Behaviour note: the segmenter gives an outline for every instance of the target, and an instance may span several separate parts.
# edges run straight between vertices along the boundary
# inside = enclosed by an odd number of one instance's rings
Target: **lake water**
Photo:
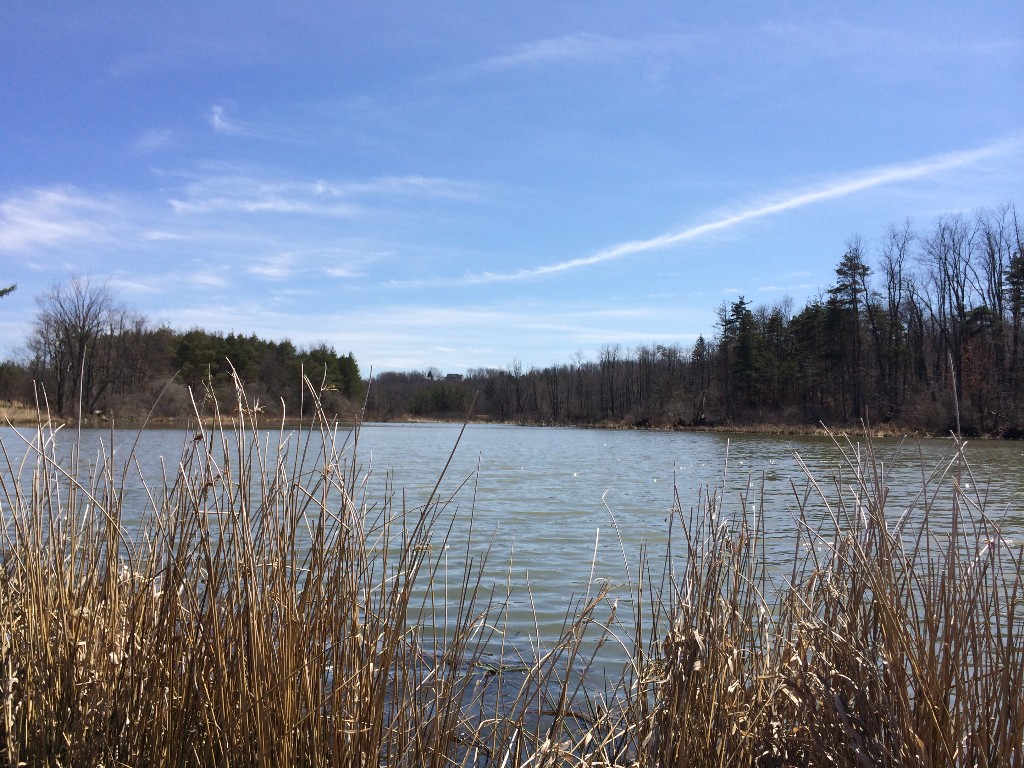
[[[647,543],[652,567],[660,568],[672,508],[677,502],[686,515],[709,492],[720,493],[725,514],[743,509],[763,518],[769,558],[785,564],[792,557],[798,498],[808,493],[811,517],[827,514],[825,506],[810,485],[806,465],[835,508],[839,493],[852,503],[857,491],[852,466],[867,453],[864,443],[808,437],[468,425],[453,456],[461,424],[367,424],[346,449],[357,464],[371,500],[394,488],[410,510],[425,505],[451,456],[451,462],[440,485],[440,497],[448,500],[437,536],[453,524],[447,551],[439,544],[434,554],[443,560],[452,584],[458,583],[467,550],[476,559],[489,552],[485,582],[514,592],[508,621],[514,633],[545,638],[557,634],[571,600],[604,583],[628,601],[642,544]],[[1005,537],[1024,541],[1024,442],[982,441],[968,443],[964,452],[970,469],[957,465],[953,440],[873,440],[875,455],[890,494],[886,509],[891,522],[903,514],[918,516],[939,485],[935,477],[960,472],[961,486],[1002,525]],[[113,447],[118,460],[134,450],[138,468],[130,471],[123,520],[130,527],[149,502],[137,478],[139,473],[158,486],[163,457],[171,474],[191,434],[181,430],[118,431],[88,430],[81,432],[81,457],[90,462]],[[21,435],[31,439],[34,431],[3,428],[0,436],[10,461],[17,462],[27,451]],[[64,429],[56,435],[61,456],[78,438],[78,432]],[[295,451],[300,436],[286,431],[288,450]],[[269,431],[263,438],[274,447],[283,433]],[[19,471],[16,465],[2,470],[5,480]]]

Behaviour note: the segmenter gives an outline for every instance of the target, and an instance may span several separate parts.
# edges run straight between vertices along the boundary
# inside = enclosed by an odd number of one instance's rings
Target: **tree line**
[[[0,365],[0,399],[38,404],[57,417],[108,415],[133,418],[152,413],[159,417],[187,418],[221,407],[229,410],[237,403],[236,380],[241,382],[249,408],[273,415],[304,415],[313,407],[312,390],[330,412],[351,414],[362,397],[363,383],[353,354],[340,355],[326,343],[300,348],[288,340],[270,341],[252,335],[212,332],[196,328],[184,332],[151,324],[145,317],[118,301],[108,286],[77,277],[37,297],[38,312],[21,362],[7,361]],[[309,378],[311,389],[300,386],[303,376]]]
[[[524,371],[517,361],[502,369],[473,369],[464,376],[441,376],[437,371],[378,374],[368,388],[367,406],[369,418],[398,418],[405,414],[444,418],[466,413],[471,404],[477,416],[518,423],[680,426],[769,423],[784,425],[883,423],[940,433],[959,428],[963,433],[1020,436],[1024,427],[1024,239],[1013,204],[966,214],[943,215],[929,231],[917,232],[909,222],[889,228],[872,250],[861,237],[851,238],[835,269],[834,283],[795,312],[791,298],[756,307],[742,296],[718,306],[715,334],[699,337],[692,346],[655,345],[626,350],[615,344],[603,347],[594,361],[579,355],[569,363]]]
[[[272,414],[301,415],[310,411],[313,396],[299,384],[305,375],[330,412],[353,416],[364,403],[367,420],[478,417],[502,422],[626,426],[786,425],[884,423],[936,433],[959,429],[962,433],[1020,436],[1024,427],[1024,236],[1013,204],[942,217],[928,231],[916,231],[909,222],[888,228],[875,245],[853,236],[836,265],[833,283],[796,311],[790,298],[757,307],[741,296],[717,306],[715,331],[689,345],[603,346],[593,361],[579,354],[567,363],[525,370],[517,360],[503,368],[482,368],[445,376],[438,370],[381,373],[364,382],[352,353],[341,355],[326,344],[300,349],[289,341],[267,341],[256,336],[154,327],[141,315],[119,303],[107,287],[78,277],[36,298],[39,308],[23,361],[0,363],[0,398],[33,402],[41,392],[50,411],[62,416],[83,414],[142,415],[157,402],[156,415],[187,417],[211,402],[235,403],[235,376],[243,382],[247,399]]]

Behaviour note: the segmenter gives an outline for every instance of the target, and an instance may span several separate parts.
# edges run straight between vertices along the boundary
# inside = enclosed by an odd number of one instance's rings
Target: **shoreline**
[[[831,426],[765,422],[734,424],[707,424],[701,425],[648,423],[644,424],[616,421],[582,424],[568,423],[532,423],[512,421],[497,421],[486,418],[426,418],[408,414],[386,419],[362,420],[357,413],[333,416],[337,424],[373,423],[392,424],[487,424],[513,426],[672,432],[773,435],[786,436],[901,438],[949,438],[953,434],[940,434],[913,427],[889,424],[864,426],[847,425]],[[199,420],[173,417],[124,417],[91,416],[81,419],[51,417],[23,405],[0,406],[0,425],[15,427],[33,427],[46,424],[93,429],[115,428],[120,429],[209,429],[222,425],[234,425],[241,419],[251,425],[255,421],[261,429],[296,428],[311,424],[311,419],[290,417],[283,419],[263,415],[256,418],[251,414],[224,413],[219,416],[207,416]],[[975,434],[966,436],[972,439],[1019,439],[1020,436]]]

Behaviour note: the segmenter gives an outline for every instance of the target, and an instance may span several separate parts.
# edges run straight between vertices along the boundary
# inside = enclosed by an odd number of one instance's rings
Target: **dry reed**
[[[126,481],[139,468],[110,450],[94,462],[57,452],[58,431],[41,418],[20,460],[7,445],[0,477],[4,556],[0,598],[2,709],[0,752],[6,765],[473,766],[784,766],[807,765],[1011,766],[1024,764],[1024,646],[1021,639],[1021,551],[1003,538],[979,499],[967,496],[959,474],[969,471],[959,450],[945,473],[925,484],[914,506],[898,520],[887,519],[885,477],[870,451],[844,451],[849,475],[829,489],[814,481],[794,490],[794,556],[785,574],[767,563],[763,522],[748,513],[745,498],[733,514],[719,490],[707,489],[689,512],[677,498],[664,572],[653,572],[644,552],[630,575],[635,592],[621,612],[597,584],[567,607],[561,635],[528,651],[509,642],[503,617],[516,585],[488,585],[470,534],[456,585],[443,578],[441,556],[455,521],[439,483],[425,504],[412,509],[395,489],[372,499],[357,460],[358,429],[341,437],[321,410],[305,430],[267,432],[239,387],[239,417],[193,434],[158,480],[144,479],[148,509],[124,510]],[[618,679],[594,679],[609,647],[625,661]]]

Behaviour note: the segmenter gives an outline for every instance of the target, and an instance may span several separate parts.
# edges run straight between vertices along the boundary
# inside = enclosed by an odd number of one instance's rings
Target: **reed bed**
[[[358,428],[341,434],[321,410],[303,430],[267,429],[240,390],[237,414],[186,436],[180,457],[167,461],[159,478],[140,478],[134,459],[59,453],[64,432],[41,417],[20,455],[6,445],[0,474],[3,562],[0,584],[0,753],[6,765],[102,766],[793,766],[802,765],[1015,766],[1024,764],[1024,675],[1022,553],[960,480],[970,471],[960,450],[937,476],[925,475],[917,501],[894,520],[887,516],[885,474],[871,452],[841,445],[844,475],[794,485],[792,559],[782,570],[766,554],[766,528],[744,499],[731,500],[709,487],[690,505],[676,498],[664,560],[641,555],[630,567],[631,598],[617,602],[597,583],[567,605],[559,636],[514,643],[504,616],[519,586],[490,579],[486,536],[473,535],[473,509],[440,489],[414,505],[393,487],[375,499],[358,458]],[[128,477],[147,488],[147,510],[124,510]],[[620,660],[621,674],[598,674],[610,656]],[[451,580],[441,554],[461,562]],[[456,525],[470,532],[450,538]]]

